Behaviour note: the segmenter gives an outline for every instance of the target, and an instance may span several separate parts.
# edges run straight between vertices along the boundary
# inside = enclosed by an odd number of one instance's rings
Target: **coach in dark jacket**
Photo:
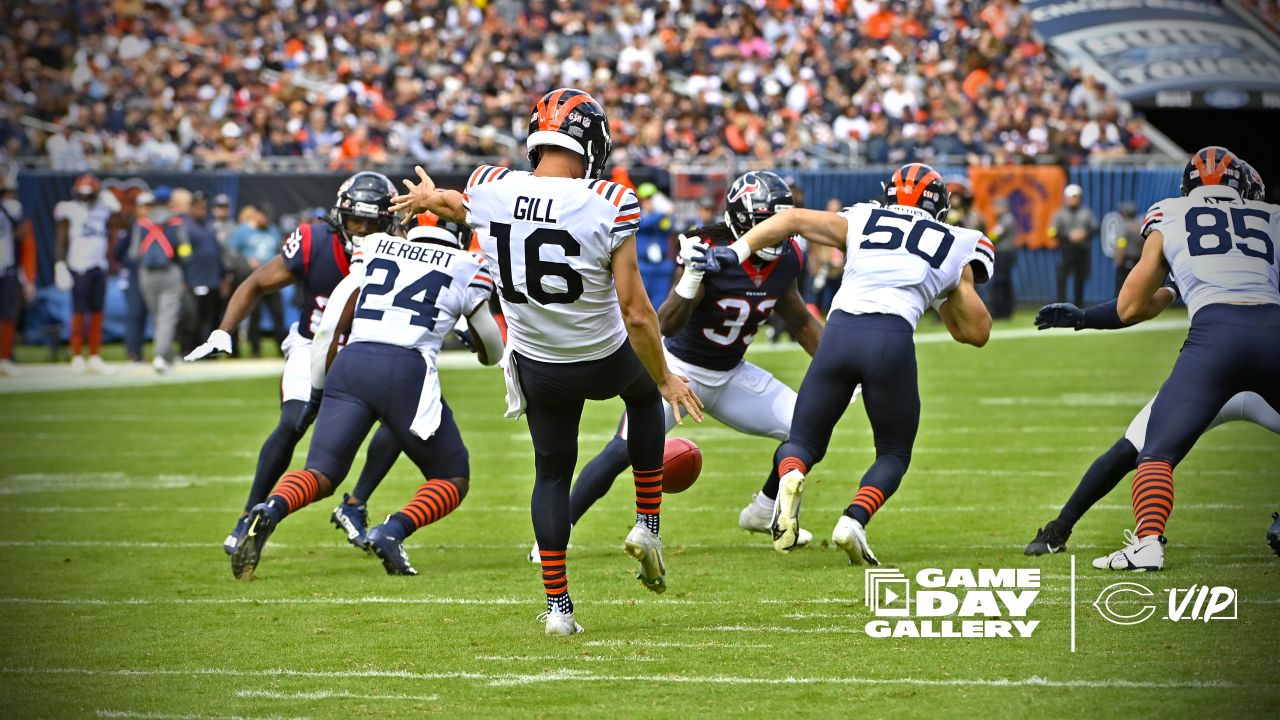
[[[182,347],[185,354],[195,348],[217,327],[220,320],[221,295],[227,276],[221,257],[221,247],[218,242],[217,230],[209,214],[209,200],[203,192],[194,192],[190,212],[183,217],[192,251],[183,266],[190,299],[190,311],[184,326]]]
[[[1066,302],[1066,281],[1068,276],[1073,276],[1074,290],[1072,301],[1078,306],[1084,306],[1084,287],[1090,271],[1092,244],[1098,225],[1093,212],[1082,204],[1082,187],[1073,184],[1067,187],[1064,194],[1065,204],[1054,216],[1050,230],[1051,235],[1057,238],[1061,254],[1057,275],[1058,302]]]

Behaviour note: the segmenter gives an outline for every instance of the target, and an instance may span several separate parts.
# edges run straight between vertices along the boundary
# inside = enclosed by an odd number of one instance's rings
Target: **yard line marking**
[[[662,648],[699,649],[768,649],[774,647],[770,644],[759,643],[709,642],[651,641],[626,640],[596,640],[583,642],[583,646],[587,647]]]
[[[1076,555],[1071,553],[1070,558],[1070,653],[1076,653]]]
[[[566,656],[552,655],[476,655],[474,659],[485,661],[514,662],[537,662],[548,661],[563,662],[567,661],[574,662],[617,662],[621,661],[630,662],[654,662],[658,658],[632,656],[620,657],[610,657],[571,655]]]
[[[149,720],[310,720],[307,716],[297,717],[268,716],[255,718],[251,717],[234,715],[209,715],[165,713],[150,711],[145,712],[135,711],[121,711],[100,709],[95,711],[95,715],[100,718],[136,719]]]
[[[690,630],[705,632],[749,632],[770,633],[805,634],[847,634],[862,633],[862,629],[850,628],[820,627],[814,628],[803,628],[737,625],[721,625],[719,626],[694,627]]]
[[[278,668],[262,670],[246,670],[215,668],[199,668],[190,670],[121,668],[104,670],[68,667],[2,667],[0,674],[35,675],[54,675],[58,674],[114,677],[123,676],[138,677],[155,676],[298,677],[331,679],[380,678],[415,680],[473,680],[497,687],[535,684],[556,681],[659,684],[676,683],[707,685],[824,685],[979,687],[1046,687],[1114,689],[1219,689],[1280,687],[1273,683],[1245,684],[1222,680],[1174,680],[1084,679],[1056,680],[1033,675],[1025,678],[944,678],[893,677],[883,678],[861,677],[761,677],[726,675],[687,676],[666,674],[643,675],[597,674],[582,670],[563,669],[536,674],[515,674],[468,672],[425,672],[361,670],[321,671]]]
[[[241,698],[263,699],[274,700],[302,700],[309,701],[320,700],[345,699],[400,701],[422,701],[427,702],[439,700],[439,695],[373,694],[363,694],[346,691],[332,691],[326,690],[294,692],[280,692],[250,689],[235,691],[234,696]]]

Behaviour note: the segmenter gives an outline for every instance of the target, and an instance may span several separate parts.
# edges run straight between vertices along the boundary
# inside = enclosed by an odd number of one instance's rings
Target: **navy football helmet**
[[[1265,201],[1266,195],[1266,186],[1259,173],[1251,164],[1246,161],[1242,161],[1243,165],[1244,173],[1247,184],[1246,189],[1242,194],[1243,198],[1248,200]]]
[[[726,195],[725,223],[735,238],[739,238],[759,223],[779,212],[795,207],[796,203],[792,189],[779,175],[766,171],[750,171],[737,178],[731,185]],[[791,243],[785,240],[779,244],[759,250],[754,254],[767,262],[784,255]]]
[[[373,232],[393,232],[397,225],[396,217],[390,210],[393,197],[398,194],[391,179],[379,173],[366,171],[354,174],[342,183],[338,191],[335,204],[326,216],[326,220],[341,235],[345,251],[350,254],[360,236],[354,235],[347,227],[347,221],[351,218],[367,218],[375,221],[376,228]]]

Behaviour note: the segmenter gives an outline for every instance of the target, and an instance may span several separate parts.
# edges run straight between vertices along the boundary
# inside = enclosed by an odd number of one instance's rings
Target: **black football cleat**
[[[1273,513],[1273,522],[1267,533],[1267,542],[1271,549],[1280,557],[1280,513]]]
[[[236,525],[228,536],[224,540],[223,547],[224,551],[227,555],[231,555],[243,540],[248,530],[249,522],[249,515],[245,515],[238,520]]]
[[[412,567],[403,546],[403,538],[394,537],[394,531],[385,524],[381,524],[369,530],[366,536],[366,548],[370,550],[380,558],[388,575],[418,575],[417,571]]]
[[[254,579],[256,568],[260,560],[262,550],[276,525],[273,514],[269,512],[266,503],[255,505],[248,517],[248,526],[244,537],[231,555],[231,564],[235,578],[248,581]]]
[[[1071,533],[1072,528],[1065,523],[1055,519],[1037,531],[1035,538],[1025,547],[1024,554],[1028,556],[1036,556],[1064,552]]]
[[[366,549],[366,533],[368,525],[367,505],[363,503],[356,505],[349,504],[347,501],[350,496],[344,493],[342,502],[334,509],[331,515],[331,523],[346,535],[348,542],[359,549]]]

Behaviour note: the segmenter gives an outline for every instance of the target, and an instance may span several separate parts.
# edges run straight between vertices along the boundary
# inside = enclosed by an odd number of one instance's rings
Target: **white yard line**
[[[474,658],[479,661],[504,662],[528,662],[532,663],[555,662],[654,662],[660,658],[632,656],[621,657],[617,656],[593,656],[571,655],[562,656],[558,655],[478,655]]]
[[[647,641],[643,640],[595,640],[583,642],[584,647],[602,647],[643,649],[654,648],[707,649],[766,649],[774,647],[770,644],[758,643],[714,642]]]
[[[357,670],[323,671],[287,669],[244,670],[218,668],[180,669],[118,669],[104,670],[68,667],[0,667],[0,674],[19,675],[76,675],[106,677],[201,677],[298,677],[348,680],[354,678],[421,680],[468,680],[495,687],[519,686],[559,681],[618,683],[642,683],[654,686],[664,683],[746,686],[813,685],[971,687],[1016,688],[1031,687],[1114,689],[1198,689],[1275,688],[1274,684],[1244,684],[1228,681],[1109,679],[1080,679],[1058,680],[1036,676],[1020,678],[951,678],[803,676],[771,677],[728,675],[709,675],[689,676],[670,674],[637,675],[633,674],[597,674],[586,670],[562,669],[532,674],[476,672],[447,672],[423,673],[404,671],[365,671]]]
[[[150,711],[109,710],[103,709],[95,710],[96,717],[114,719],[159,720],[311,720],[307,717],[260,716],[255,717],[232,715],[210,715],[166,713]]]
[[[246,689],[235,691],[234,695],[240,698],[297,701],[311,701],[341,699],[353,699],[362,700],[430,702],[439,700],[439,695],[375,694],[352,693],[344,690],[333,691],[327,690],[292,692],[282,692]]]

